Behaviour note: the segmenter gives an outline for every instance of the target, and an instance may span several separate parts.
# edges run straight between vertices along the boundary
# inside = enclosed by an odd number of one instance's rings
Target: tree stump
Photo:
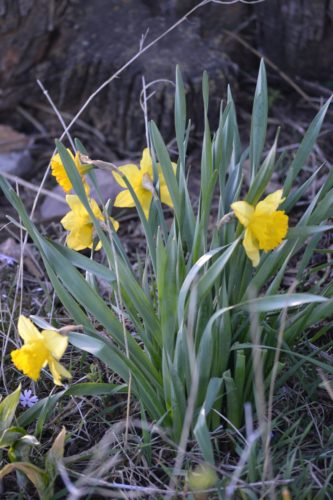
[[[326,79],[332,81],[333,51],[333,0],[270,0],[258,5],[259,21],[259,44],[265,54],[269,57],[279,66],[293,76],[297,75],[309,79]]]
[[[60,110],[75,113],[95,89],[139,51],[141,37],[145,46],[170,26],[196,2],[137,0],[39,0],[0,0],[0,41],[1,51],[0,74],[1,81],[0,110],[2,117],[8,116],[8,110],[20,104],[24,106],[37,101],[46,103],[36,82],[37,78],[41,80]],[[174,89],[173,84],[176,64],[180,64],[187,87],[190,113],[193,123],[202,125],[201,77],[204,70],[208,71],[211,81],[212,93],[216,100],[211,106],[212,115],[218,116],[219,100],[225,92],[227,83],[235,83],[236,67],[221,48],[222,25],[231,29],[249,7],[245,6],[230,10],[230,17],[217,6],[212,4],[200,10],[139,58],[94,100],[82,117],[104,135],[114,148],[124,153],[143,148],[145,135],[143,115],[139,103],[143,74],[147,84],[159,79],[149,90],[156,92],[148,103],[149,117],[156,121],[167,141],[175,135],[172,114]],[[208,30],[215,24],[215,31]]]

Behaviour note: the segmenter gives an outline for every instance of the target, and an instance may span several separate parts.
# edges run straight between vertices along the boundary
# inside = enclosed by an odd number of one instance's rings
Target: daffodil
[[[48,365],[56,385],[61,385],[62,378],[71,378],[71,374],[59,361],[66,349],[68,344],[68,338],[53,330],[44,330],[40,332],[29,319],[21,315],[18,322],[18,331],[25,344],[22,347],[11,352],[11,357],[15,366],[27,376],[35,381],[39,380],[41,369]]]
[[[94,227],[89,214],[77,195],[67,195],[66,200],[71,210],[71,211],[66,214],[61,221],[60,221],[64,228],[69,231],[67,242],[68,247],[77,251],[93,247]],[[94,199],[90,199],[89,202],[93,213],[98,220],[105,222],[105,219],[97,203]],[[119,227],[119,223],[112,218],[110,218],[115,230],[117,231]],[[100,249],[102,245],[100,241],[96,246],[96,250]]]
[[[280,204],[284,201],[282,190],[277,190],[258,203],[255,207],[244,201],[234,202],[231,207],[238,220],[245,228],[245,233],[243,243],[244,248],[247,255],[255,267],[259,264],[260,258],[260,254],[259,250],[270,251],[279,246],[286,235],[288,230],[288,217],[285,212],[277,209]]]
[[[65,168],[60,157],[59,152],[52,157],[51,162],[51,170],[52,174],[55,178],[59,185],[63,188],[66,193],[72,190],[73,186],[68,176]],[[75,157],[68,147],[67,150],[76,166],[79,173],[85,186],[86,192],[89,192],[89,187],[84,178],[84,174],[91,169],[91,166],[83,165],[81,164],[79,155],[78,151],[75,156]]]
[[[115,179],[119,185],[125,189],[118,194],[113,205],[116,207],[127,208],[135,207],[135,203],[129,190],[126,186],[125,182],[121,174],[126,176],[134,191],[140,203],[147,220],[154,192],[153,177],[153,167],[152,160],[149,149],[145,147],[140,164],[140,168],[134,164],[129,164],[119,167],[120,174],[113,172]],[[158,164],[157,166],[159,182],[159,190],[161,202],[173,208],[172,200],[162,172],[161,166]],[[175,174],[176,171],[176,164],[172,162],[172,167]]]

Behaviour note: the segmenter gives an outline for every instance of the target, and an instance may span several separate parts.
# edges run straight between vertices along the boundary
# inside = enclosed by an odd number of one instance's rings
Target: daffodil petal
[[[152,178],[153,174],[153,169],[152,160],[150,152],[148,148],[146,148],[143,150],[142,157],[140,163],[141,170],[145,173],[148,173]]]
[[[87,195],[88,198],[90,194],[90,187],[88,183],[87,182],[83,176],[82,180],[86,195]]]
[[[60,221],[60,222],[64,228],[65,229],[69,231],[75,230],[78,226],[78,225],[82,225],[82,218],[77,216],[73,211],[69,211]],[[83,220],[85,224],[86,223],[86,219],[84,218]],[[79,219],[80,220],[81,220],[80,224],[78,224]]]
[[[65,198],[72,210],[62,218],[61,223],[65,229],[70,231],[70,232],[67,238],[67,245],[71,248],[77,251],[93,247],[93,224],[89,214],[77,195],[69,195]],[[89,199],[89,203],[92,211],[97,219],[104,221],[104,217],[97,203],[94,199]],[[99,244],[97,249],[101,248],[101,244]]]
[[[22,315],[20,315],[18,322],[18,332],[20,336],[24,341],[26,343],[32,342],[33,341],[40,340],[42,337],[39,331],[29,318],[26,317]]]
[[[110,217],[110,219],[114,228],[115,231],[118,231],[119,227],[119,222],[112,217]]]
[[[114,206],[120,208],[131,208],[135,207],[135,203],[128,189],[119,192],[114,202]]]
[[[166,185],[162,185],[161,187],[160,185],[160,194],[161,202],[171,207],[173,207],[173,203],[168,189]]]
[[[254,267],[258,266],[260,259],[260,255],[258,243],[253,234],[251,230],[249,228],[245,230],[245,233],[243,242],[243,246],[248,257],[252,262],[252,264]]]
[[[133,164],[125,164],[127,165],[120,166],[118,169],[121,173],[127,177],[127,179],[132,186],[138,178],[140,174],[140,170],[137,165]],[[121,187],[125,188],[127,187],[124,180],[121,175],[114,171],[112,171],[112,173],[116,181]]]
[[[152,200],[153,195],[150,191],[143,188],[139,188],[136,193],[141,205],[143,211],[147,220],[148,220],[149,216],[150,208]]]
[[[245,201],[239,201],[231,204],[231,209],[234,211],[235,215],[239,221],[244,227],[248,226],[254,213],[254,207]]]
[[[159,163],[157,164],[159,179],[160,177],[160,182],[161,184],[161,179],[162,177],[164,184],[165,182],[165,181],[161,165]],[[177,163],[171,162],[173,173],[176,174],[177,168]]]
[[[51,330],[43,330],[41,334],[43,338],[44,346],[49,350],[53,357],[59,360],[63,355],[68,345],[68,337],[61,334],[55,331]]]
[[[255,210],[255,215],[264,215],[273,213],[284,200],[283,195],[283,190],[281,189],[272,193],[265,198],[256,205]]]
[[[74,213],[82,217],[89,217],[89,215],[86,210],[80,199],[77,195],[66,195],[66,201],[69,206]]]
[[[101,220],[102,222],[104,219],[104,217],[96,201],[97,200],[91,199],[90,202],[90,204],[92,211],[97,219]]]
[[[101,250],[102,246],[102,242],[100,241],[99,241],[96,246],[95,249],[95,251],[97,251]],[[91,248],[93,247],[93,243],[88,247]]]
[[[53,377],[54,384],[59,386],[62,385],[62,378],[66,378],[71,379],[72,377],[70,372],[60,363],[55,358],[51,358],[49,361],[49,365],[50,371]]]
[[[86,248],[91,248],[93,239],[93,224],[86,224],[75,229],[70,232],[67,237],[67,243],[68,247],[74,250],[78,251],[82,250]]]

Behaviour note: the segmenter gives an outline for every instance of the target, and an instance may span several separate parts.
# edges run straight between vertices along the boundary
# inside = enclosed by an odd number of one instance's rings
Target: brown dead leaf
[[[0,124],[0,154],[10,153],[14,151],[18,151],[26,149],[29,146],[31,139],[26,135],[16,131],[9,126]]]

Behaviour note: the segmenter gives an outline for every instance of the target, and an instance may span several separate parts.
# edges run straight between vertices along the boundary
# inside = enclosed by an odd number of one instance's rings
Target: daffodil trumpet
[[[57,182],[63,189],[67,193],[71,191],[73,187],[59,153],[56,153],[52,158],[50,163],[51,167],[51,173],[55,178]],[[93,167],[93,165],[87,164],[82,164],[80,160],[80,153],[76,152],[75,157],[69,148],[67,151],[70,156],[82,179],[86,192],[89,193],[89,187],[84,177],[86,173],[90,171]]]

